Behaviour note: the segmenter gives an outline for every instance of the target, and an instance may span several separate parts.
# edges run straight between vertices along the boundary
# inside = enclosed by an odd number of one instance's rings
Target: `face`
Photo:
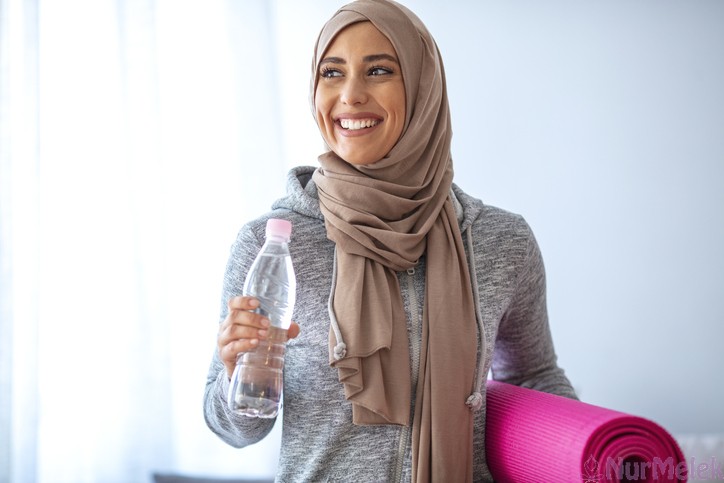
[[[328,146],[340,157],[351,164],[365,165],[377,162],[387,155],[401,136],[405,119],[405,90],[400,65],[395,51],[389,40],[369,22],[359,22],[351,25],[340,31],[329,46],[318,66],[318,82],[315,94],[316,117],[321,132]]]

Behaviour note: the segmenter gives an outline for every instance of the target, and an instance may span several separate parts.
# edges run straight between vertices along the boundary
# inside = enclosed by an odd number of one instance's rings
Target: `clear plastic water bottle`
[[[271,322],[266,339],[260,339],[257,348],[238,354],[228,393],[228,406],[236,413],[252,417],[273,418],[278,414],[282,395],[284,358],[286,341],[296,297],[296,281],[288,246],[291,233],[291,222],[279,219],[269,219],[266,226],[266,241],[252,265],[244,283],[243,294],[257,298],[261,305],[255,310],[268,318]]]

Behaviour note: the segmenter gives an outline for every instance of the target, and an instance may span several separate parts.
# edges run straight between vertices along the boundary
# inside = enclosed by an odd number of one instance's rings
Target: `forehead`
[[[381,53],[396,54],[394,47],[388,38],[381,32],[369,21],[365,21],[352,24],[341,30],[333,39],[327,48],[325,56],[341,54],[347,53],[353,55],[357,53],[364,55],[372,53],[376,54]]]

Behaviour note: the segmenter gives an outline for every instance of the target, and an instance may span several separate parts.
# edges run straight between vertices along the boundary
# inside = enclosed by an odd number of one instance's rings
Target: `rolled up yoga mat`
[[[666,430],[649,420],[559,396],[495,381],[487,381],[486,444],[487,463],[496,482],[582,482],[589,483],[629,481],[649,482],[686,481],[687,470],[684,457],[677,443]]]

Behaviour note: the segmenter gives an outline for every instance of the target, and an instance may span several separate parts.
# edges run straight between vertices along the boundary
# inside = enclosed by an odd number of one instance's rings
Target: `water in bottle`
[[[295,301],[296,285],[294,272],[287,244],[291,234],[291,223],[285,220],[269,219],[266,228],[266,241],[250,269],[244,284],[243,293],[258,299],[261,305],[255,310],[268,318],[271,322],[266,339],[260,340],[256,348],[238,355],[235,370],[232,376],[228,397],[228,405],[234,412],[251,417],[271,418],[276,416],[280,406],[282,394],[284,357],[287,334]]]

